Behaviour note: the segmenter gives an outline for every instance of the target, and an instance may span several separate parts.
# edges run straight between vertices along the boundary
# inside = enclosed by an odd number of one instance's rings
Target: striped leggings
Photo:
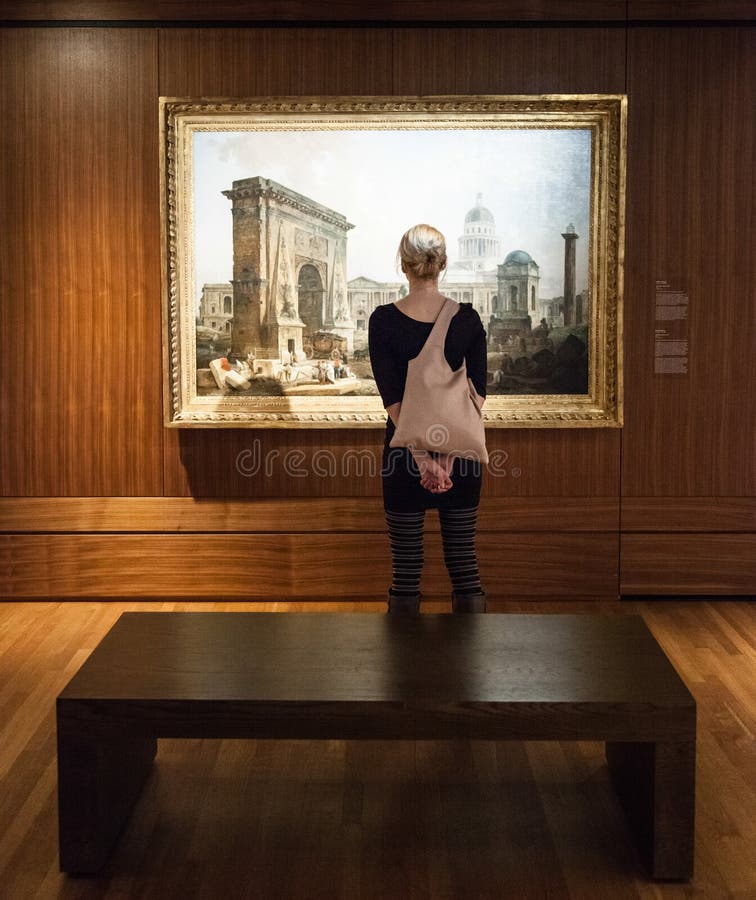
[[[467,508],[445,509],[439,507],[439,517],[445,563],[455,592],[460,595],[481,592],[481,587],[475,545],[478,506]],[[385,509],[392,555],[393,573],[391,593],[398,596],[418,594],[424,559],[424,525],[425,511],[399,512]]]

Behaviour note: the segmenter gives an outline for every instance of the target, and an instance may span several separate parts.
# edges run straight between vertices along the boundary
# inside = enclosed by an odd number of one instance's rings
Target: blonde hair
[[[397,256],[397,265],[401,261],[407,270],[419,279],[436,278],[447,263],[446,245],[444,235],[438,230],[427,224],[418,224],[409,229],[403,236],[399,245]]]

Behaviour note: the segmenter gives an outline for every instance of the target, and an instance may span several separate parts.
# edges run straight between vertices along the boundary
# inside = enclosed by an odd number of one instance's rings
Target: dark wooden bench
[[[149,774],[159,738],[571,740],[604,741],[609,773],[652,878],[689,879],[693,866],[696,706],[693,698],[640,616],[565,614],[424,614],[413,618],[371,613],[199,613],[124,613],[57,699],[60,866],[64,872],[95,873],[105,862]]]

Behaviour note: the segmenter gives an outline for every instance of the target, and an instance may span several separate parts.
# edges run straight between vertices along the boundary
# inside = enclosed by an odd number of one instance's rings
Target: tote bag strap
[[[450,298],[445,298],[445,301],[438,313],[431,331],[425,343],[424,348],[434,345],[444,347],[448,329],[451,319],[456,311],[457,303]]]

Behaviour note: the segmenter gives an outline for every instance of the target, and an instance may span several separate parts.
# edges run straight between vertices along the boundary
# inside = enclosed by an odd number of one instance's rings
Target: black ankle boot
[[[452,602],[452,609],[454,613],[486,613],[486,598],[485,591],[481,591],[469,594],[458,594],[453,590],[451,596]]]
[[[420,610],[420,603],[422,599],[422,593],[419,592],[413,595],[397,595],[392,593],[391,589],[388,590],[388,607],[387,612],[392,613],[419,614]]]

